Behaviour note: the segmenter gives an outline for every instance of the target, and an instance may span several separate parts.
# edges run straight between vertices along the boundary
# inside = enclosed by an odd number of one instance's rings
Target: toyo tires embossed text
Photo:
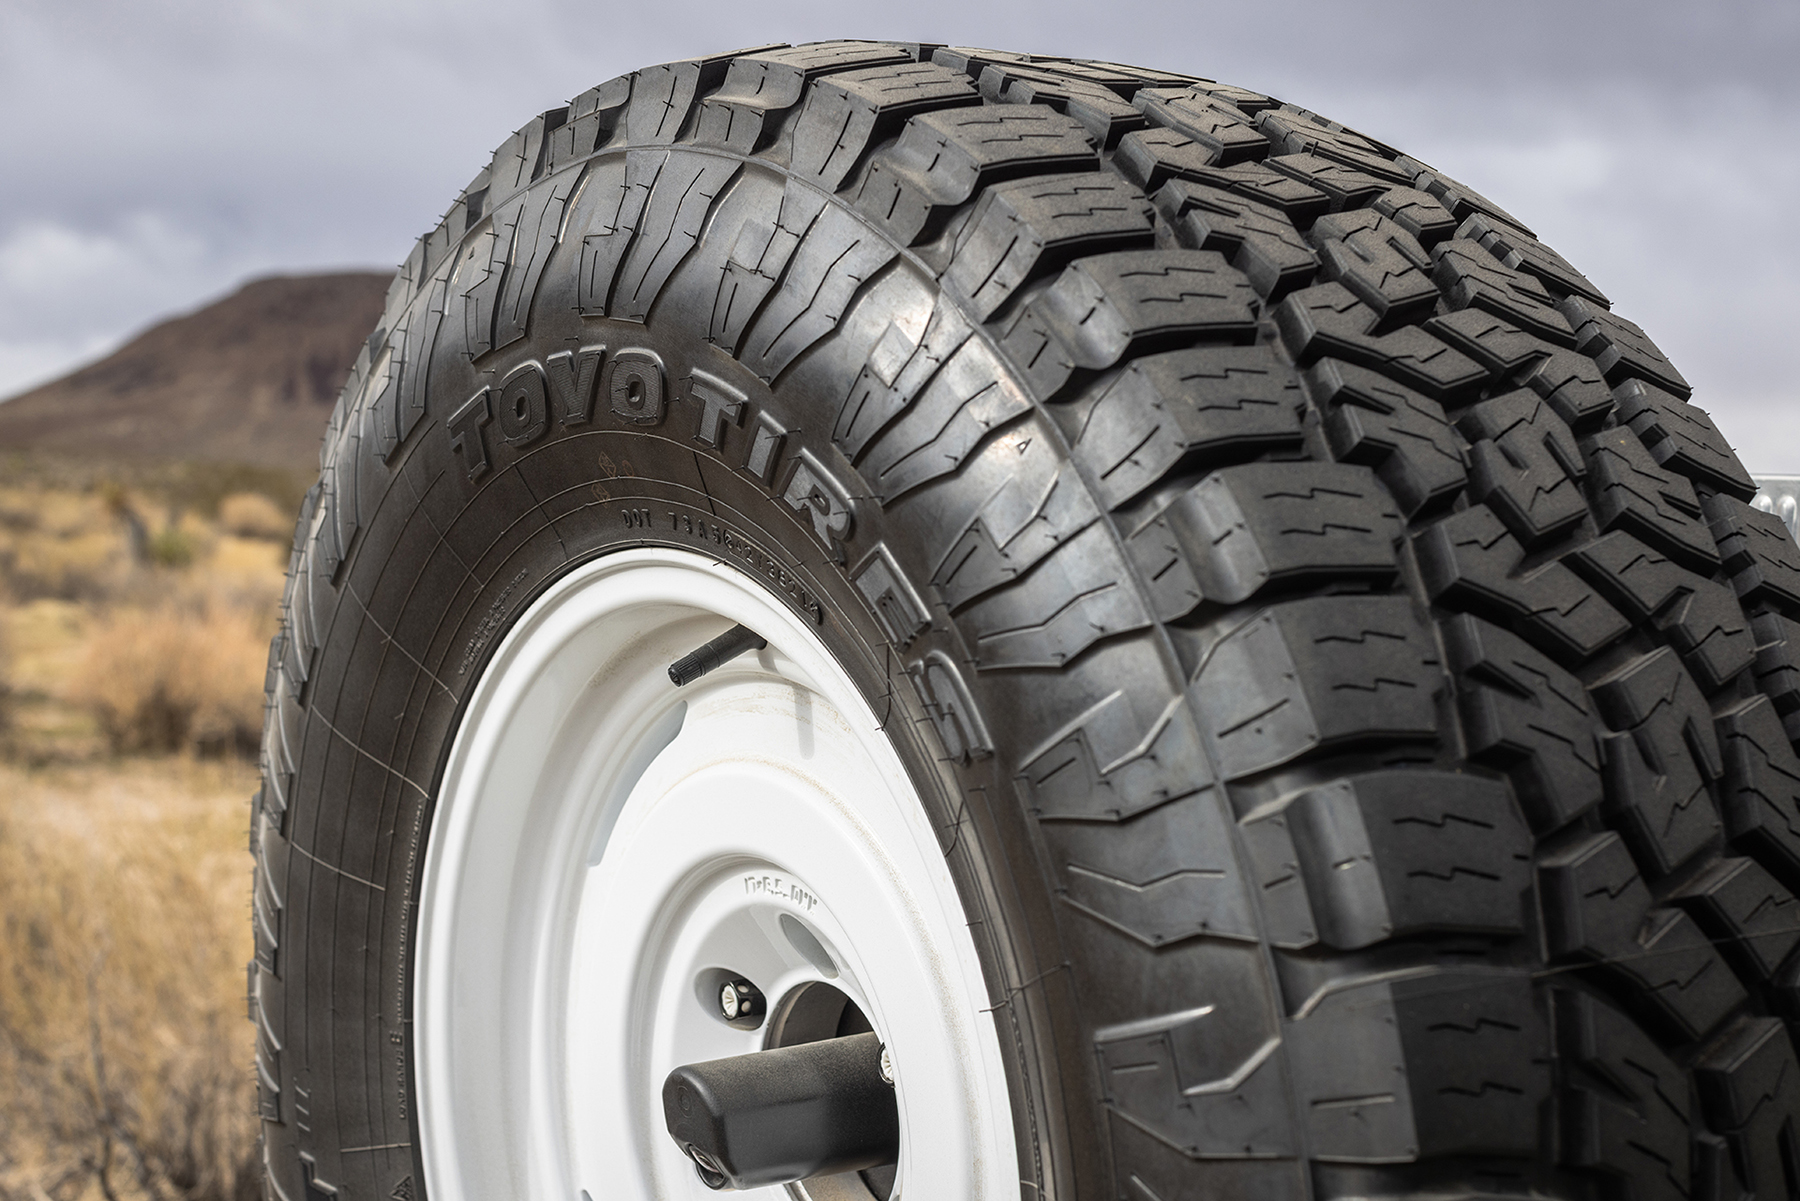
[[[522,127],[409,255],[337,407],[297,534],[282,629],[271,652],[263,785],[254,806],[256,960],[249,967],[269,1197],[422,1198],[413,1014],[419,887],[442,777],[469,696],[523,612],[577,566],[637,547],[696,551],[748,578],[804,623],[879,717],[935,831],[979,958],[1025,1198],[1525,1197],[1736,1201],[1800,1196],[1800,1079],[1790,1022],[1800,1014],[1800,551],[1656,344],[1518,218],[1429,165],[1289,102],[1201,78],[1107,63],[935,46],[837,42],[673,63],[609,81]]]

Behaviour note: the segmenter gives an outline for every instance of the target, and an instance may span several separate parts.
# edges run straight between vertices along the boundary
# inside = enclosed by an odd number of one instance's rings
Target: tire
[[[1789,1198],[1800,1194],[1794,1030],[1800,877],[1800,554],[1673,365],[1581,274],[1492,201],[1379,142],[1269,96],[1164,71],[939,47],[847,42],[760,50],[651,68],[604,84],[522,127],[409,256],[335,412],[297,533],[283,627],[271,653],[263,786],[252,810],[257,950],[250,977],[269,1198],[459,1196],[424,1167],[413,1017],[422,873],[454,744],[497,651],[572,573],[662,549],[709,555],[803,624],[879,716],[953,878],[992,1013],[1023,1197],[1334,1197]]]

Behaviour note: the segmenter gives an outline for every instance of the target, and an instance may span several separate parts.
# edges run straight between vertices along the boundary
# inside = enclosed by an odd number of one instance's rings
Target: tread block
[[[1001,349],[1031,383],[1038,397],[1048,399],[1067,383],[1076,369],[1098,370],[1113,366],[1130,351],[1154,348],[1172,341],[1208,340],[1236,345],[1254,340],[1258,299],[1247,279],[1215,252],[1186,250],[1110,252],[1081,259],[1065,268],[1054,284],[1029,302],[1000,340]]]
[[[1476,762],[1508,772],[1527,819],[1538,834],[1558,828],[1597,805],[1602,798],[1600,758],[1595,739],[1596,721],[1581,683],[1517,637],[1464,614],[1444,623],[1442,629],[1455,680],[1470,757]]]
[[[1285,1057],[1314,1160],[1405,1161],[1419,1157],[1417,1097],[1411,1085],[1393,989],[1386,981],[1352,986],[1325,994],[1319,1002],[1282,1026]]]
[[[1706,411],[1678,399],[1654,385],[1628,378],[1615,390],[1620,418],[1638,435],[1660,465],[1685,476],[1697,484],[1748,502],[1753,499],[1758,489]]]
[[[1707,845],[1721,828],[1710,785],[1724,775],[1711,713],[1704,697],[1669,648],[1663,647],[1633,660],[1596,682],[1590,690],[1603,717],[1616,732],[1604,738],[1609,813],[1625,835],[1640,862],[1657,875],[1665,875]]]
[[[765,380],[773,380],[804,351],[834,330],[860,287],[898,255],[894,248],[846,210],[830,204],[802,237],[782,275],[780,287],[758,312],[744,338],[738,361]]]
[[[557,247],[567,204],[579,181],[578,174],[572,172],[548,183],[540,190],[524,194],[514,203],[520,210],[515,221],[514,242],[502,287],[497,300],[492,345],[496,348],[507,346],[526,337],[531,310],[542,276],[551,254]]]
[[[1475,1155],[1531,1156],[1539,1146],[1538,1112],[1549,1099],[1552,1072],[1542,1053],[1549,1038],[1525,974],[1440,971],[1432,975],[1397,981],[1390,985],[1406,1066],[1420,1156]]]
[[[1172,620],[1185,614],[1203,599],[1230,604],[1243,602],[1269,586],[1320,576],[1388,583],[1398,571],[1394,545],[1403,528],[1398,512],[1369,469],[1345,464],[1275,462],[1249,464],[1219,469],[1180,495],[1127,540],[1130,551],[1150,581],[1160,620]]]
[[[1256,127],[1283,156],[1314,156],[1335,162],[1374,178],[1402,185],[1412,183],[1409,174],[1394,163],[1380,145],[1349,130],[1338,123],[1325,120],[1309,112],[1285,105],[1256,114]]]
[[[1738,596],[1746,602],[1771,604],[1791,616],[1800,615],[1800,547],[1777,514],[1758,510],[1729,496],[1705,496],[1702,504],[1725,569]]]
[[[584,315],[621,317],[641,322],[670,274],[695,244],[713,200],[737,174],[738,164],[657,150],[629,150],[622,165],[615,160],[595,166],[568,228],[583,230],[578,300]]]
[[[1609,306],[1610,302],[1587,278],[1559,254],[1533,237],[1503,222],[1490,219],[1479,212],[1472,212],[1456,230],[1456,236],[1479,244],[1508,268],[1533,275],[1548,288],[1553,288],[1565,295],[1573,293],[1584,297],[1601,306]]]
[[[1412,175],[1411,185],[1438,199],[1460,222],[1466,220],[1470,215],[1479,213],[1502,222],[1526,235],[1535,237],[1534,233],[1522,222],[1479,193],[1408,156],[1400,155],[1395,164]]]
[[[1413,541],[1423,580],[1432,599],[1462,607],[1505,625],[1556,658],[1577,665],[1632,629],[1630,623],[1565,566],[1553,559],[1522,570],[1525,551],[1490,510],[1477,506],[1455,514],[1421,532]]]
[[[1616,427],[1584,439],[1583,448],[1589,464],[1588,487],[1597,524],[1602,531],[1624,530],[1688,569],[1710,576],[1721,561],[1714,534],[1702,516],[1702,507],[1689,480],[1659,467],[1639,440],[1628,430]]]
[[[1331,209],[1331,199],[1323,192],[1295,178],[1259,164],[1245,163],[1229,168],[1213,165],[1212,150],[1173,130],[1156,128],[1128,133],[1121,140],[1113,161],[1114,167],[1149,193],[1154,193],[1172,180],[1187,180],[1236,194],[1283,213],[1297,227],[1305,227]]]
[[[1587,963],[1628,990],[1622,997],[1685,1041],[1697,1040],[1718,1025],[1744,997],[1744,991],[1705,935],[1683,911],[1655,906],[1627,847],[1616,833],[1587,835],[1539,860],[1539,885],[1548,951],[1558,961]]]
[[[1222,779],[1239,779],[1325,747],[1372,741],[1435,742],[1438,736],[1435,700],[1444,683],[1435,643],[1405,598],[1332,596],[1295,601],[1269,607],[1218,641],[1197,672],[1193,684],[1200,694],[1217,699],[1213,713],[1203,716],[1203,731]]]
[[[1622,610],[1640,620],[1650,619],[1667,635],[1705,691],[1715,690],[1751,665],[1756,652],[1754,635],[1731,590],[1709,579],[1691,574],[1621,530],[1614,531],[1572,553],[1565,560]]]
[[[1046,822],[1040,827],[1055,875],[1057,895],[1065,904],[1124,933],[1147,946],[1162,947],[1200,936],[1255,943],[1258,937],[1256,922],[1236,858],[1219,790],[1209,789],[1114,823]]]
[[[1151,621],[1134,589],[1111,530],[1098,522],[1064,542],[1023,577],[967,606],[956,618],[974,652],[974,666],[980,671],[1059,667],[1101,639],[1146,626]]]
[[[1596,431],[1614,406],[1614,395],[1592,360],[1576,352],[1552,345],[1488,313],[1475,309],[1460,309],[1426,321],[1423,328],[1487,368],[1496,378],[1531,387],[1576,433]]]
[[[1800,900],[1753,859],[1728,857],[1720,859],[1681,889],[1676,898],[1700,921],[1748,979],[1769,981],[1800,939]]]
[[[585,158],[608,141],[617,127],[629,103],[633,78],[628,75],[615,78],[585,91],[570,101],[566,121],[547,135],[544,150],[544,170],[547,174]]]
[[[1368,368],[1324,358],[1305,371],[1304,378],[1317,405],[1325,416],[1325,432],[1334,454],[1344,461],[1373,466],[1408,518],[1447,503],[1464,487],[1467,477],[1461,449],[1438,403]]]
[[[1426,249],[1453,235],[1457,228],[1457,221],[1434,197],[1411,186],[1392,187],[1370,205],[1374,213],[1391,220]]]
[[[1053,72],[1028,66],[994,63],[983,68],[978,79],[982,95],[1004,104],[1039,104],[1053,108],[1078,122],[1103,147],[1114,147],[1125,133],[1143,127],[1146,123],[1144,115],[1116,91],[1097,82],[1074,77],[1061,71]]]
[[[1268,1019],[1228,994],[1208,992],[1198,1005],[1094,1030],[1105,1104],[1136,1127],[1192,1159],[1263,1159],[1294,1155],[1295,1144],[1280,1033],[1264,1030]]]
[[[928,314],[900,313],[879,337],[850,389],[834,424],[832,438],[854,461],[891,422],[905,411],[966,342],[973,330],[956,304],[940,297]]]
[[[817,224],[827,208],[827,200],[811,189],[790,184],[785,187],[773,221],[748,219],[740,228],[720,273],[706,339],[736,354],[744,339],[746,329],[777,286],[801,242]]]
[[[1767,697],[1753,697],[1722,712],[1715,721],[1723,767],[1721,811],[1733,847],[1757,861],[1792,887],[1800,887],[1800,761],[1787,740],[1776,712]]]
[[[687,127],[697,98],[714,91],[722,84],[733,61],[739,57],[789,49],[787,45],[778,43],[738,50],[722,54],[658,65],[637,71],[633,74],[630,99],[625,118],[627,137],[631,145],[669,144],[679,138]]]
[[[1768,1017],[1745,1017],[1720,1044],[1697,1063],[1694,1072],[1709,1126],[1725,1135],[1731,1150],[1731,1157],[1745,1183],[1757,1198],[1793,1197],[1800,1186],[1800,1146],[1794,1115],[1800,1112],[1800,1067],[1781,1019]]]
[[[1340,283],[1330,282],[1309,287],[1287,296],[1274,311],[1276,323],[1285,348],[1303,367],[1328,356],[1363,366],[1443,402],[1470,394],[1486,382],[1487,372],[1471,359],[1418,327],[1405,327],[1383,335],[1373,334],[1380,318]]]
[[[951,760],[964,764],[992,755],[993,742],[957,665],[942,651],[935,650],[908,665],[908,675]]]
[[[986,321],[1028,281],[1080,255],[1152,246],[1154,225],[1152,206],[1139,189],[1107,171],[1068,175],[1037,176],[995,185],[984,192],[960,236],[942,281],[966,299],[978,319]]]
[[[1578,296],[1571,296],[1560,303],[1559,308],[1576,335],[1576,348],[1595,360],[1608,382],[1617,385],[1629,377],[1643,380],[1685,401],[1692,396],[1692,388],[1639,326],[1605,309],[1588,303]]]
[[[790,173],[828,191],[839,191],[849,181],[869,148],[897,133],[908,119],[923,112],[980,105],[982,99],[966,75],[928,62],[845,71],[813,81],[795,125]]]
[[[1232,105],[1219,101],[1204,90],[1145,88],[1136,93],[1132,101],[1152,124],[1181,134],[1210,152],[1210,165],[1225,167],[1266,158],[1270,152],[1270,139],[1260,132],[1249,115]]]
[[[1548,342],[1568,348],[1576,348],[1575,332],[1552,298],[1534,276],[1506,268],[1477,243],[1456,237],[1433,248],[1431,254],[1435,264],[1433,276],[1454,309],[1475,308],[1491,313]]]
[[[1376,176],[1317,153],[1285,153],[1264,160],[1264,165],[1325,194],[1333,212],[1364,207],[1401,180]]]
[[[1023,762],[1019,779],[1028,807],[1039,820],[1121,821],[1213,785],[1195,723],[1184,697],[1177,696],[1158,711],[1149,708],[1152,699],[1139,691],[1115,690],[1055,734],[1044,749],[1030,753]]]
[[[1314,223],[1309,234],[1323,261],[1323,277],[1342,284],[1377,315],[1378,323],[1373,332],[1384,332],[1412,323],[1432,313],[1439,300],[1438,289],[1431,276],[1431,258],[1411,234],[1392,221],[1367,209],[1324,216]]]
[[[1535,548],[1565,533],[1587,516],[1587,504],[1578,482],[1587,469],[1578,446],[1566,423],[1535,393],[1520,388],[1473,406],[1456,424],[1470,443],[1470,499],[1490,506],[1524,547]]]
[[[921,512],[919,528],[929,531],[937,558],[931,580],[953,612],[975,597],[1011,582],[1100,515],[1073,464],[1055,465],[1052,439],[1041,428],[1035,435],[993,440],[969,461],[953,484],[918,496],[912,502]]]
[[[719,147],[747,155],[766,149],[776,139],[769,118],[799,104],[808,82],[819,76],[860,68],[917,66],[902,47],[880,43],[843,41],[816,43],[736,56],[730,62],[721,85],[702,100],[693,140],[700,145]]]
[[[1306,402],[1291,369],[1266,346],[1247,347],[1199,347],[1136,358],[1100,388],[1055,411],[1071,443],[1073,459],[1085,470],[1102,505],[1117,509],[1173,470],[1202,468],[1271,451],[1296,449],[1302,442],[1301,412]]]
[[[1626,1196],[1645,1201],[1687,1201],[1692,1195],[1690,1085],[1685,1075],[1632,1020],[1589,995],[1559,988],[1552,994],[1558,1056],[1573,1069],[1561,1109],[1561,1161],[1569,1166],[1601,1170],[1623,1180]]]
[[[1100,166],[1091,135],[1073,120],[1043,105],[961,107],[909,117],[896,143],[875,153],[857,194],[856,205],[904,246],[936,236],[949,209],[968,201],[980,187],[1007,178],[1050,171],[1092,171]]]
[[[992,432],[1031,410],[1030,400],[1016,387],[984,341],[966,339],[954,351],[900,415],[884,425],[879,436],[866,445],[858,460],[858,469],[881,504],[889,504],[912,489],[957,470]]]
[[[1164,185],[1156,196],[1156,206],[1173,227],[1181,244],[1198,249],[1215,250],[1229,257],[1234,267],[1244,273],[1259,296],[1269,302],[1277,301],[1290,292],[1311,282],[1319,266],[1319,259],[1283,213],[1237,194],[1213,187],[1177,180]]]
[[[1784,723],[1792,723],[1800,706],[1800,624],[1775,612],[1764,612],[1753,615],[1750,620],[1756,651],[1753,669],[1759,689],[1769,697]],[[1790,741],[1800,730],[1798,726],[1789,730]]]
[[[1432,931],[1495,934],[1515,934],[1523,928],[1523,899],[1530,886],[1531,838],[1503,783],[1474,776],[1424,771],[1387,771],[1349,777],[1295,795],[1281,810],[1320,939],[1333,948],[1352,951],[1390,938]]]

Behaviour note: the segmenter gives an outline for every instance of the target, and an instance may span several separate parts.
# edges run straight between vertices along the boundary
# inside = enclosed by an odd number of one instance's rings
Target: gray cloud
[[[644,64],[748,44],[848,36],[938,40],[1112,59],[1215,75],[1317,109],[1431,162],[1505,204],[1591,276],[1674,357],[1754,470],[1800,472],[1800,402],[1785,360],[1800,258],[1783,203],[1800,184],[1800,6],[1787,0],[1752,3],[1394,0],[1379,3],[997,2],[918,0],[859,13],[840,3],[656,0],[639,6],[561,1],[173,0],[151,4],[12,1],[0,17],[0,151],[9,185],[0,196],[0,396],[62,371],[172,310],[197,304],[257,272],[395,263],[514,126],[594,83]]]

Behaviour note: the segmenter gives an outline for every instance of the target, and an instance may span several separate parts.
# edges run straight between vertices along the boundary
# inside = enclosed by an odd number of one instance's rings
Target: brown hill
[[[260,278],[204,309],[157,324],[106,358],[0,404],[0,450],[37,450],[99,458],[206,460],[316,471],[319,441],[351,363],[380,316],[391,275],[375,272]]]

